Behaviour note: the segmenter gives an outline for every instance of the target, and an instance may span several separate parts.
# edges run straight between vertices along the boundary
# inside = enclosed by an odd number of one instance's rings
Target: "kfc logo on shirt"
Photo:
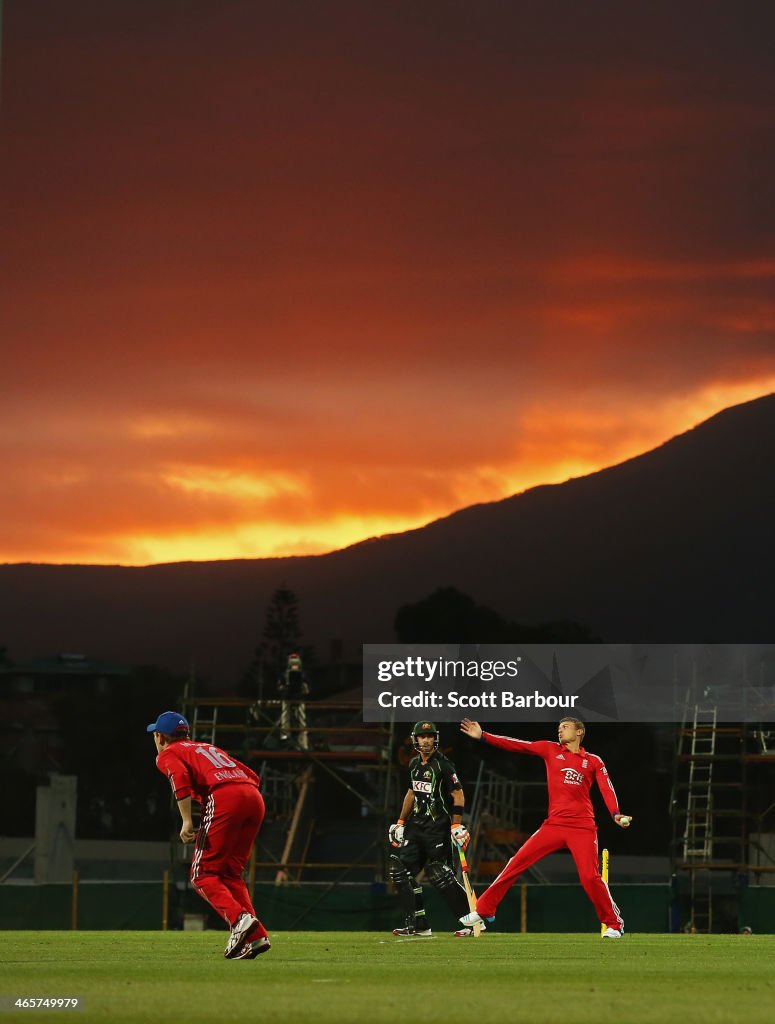
[[[413,791],[421,793],[430,794],[432,790],[432,786],[430,782],[427,782],[418,780],[414,780],[412,785]]]
[[[572,768],[563,768],[562,772],[564,776],[564,783],[572,785],[581,785],[584,780],[584,776],[576,770]]]

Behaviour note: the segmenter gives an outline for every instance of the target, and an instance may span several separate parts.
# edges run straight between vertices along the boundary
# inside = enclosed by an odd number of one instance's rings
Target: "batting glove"
[[[406,845],[407,841],[404,836],[405,824],[403,820],[399,819],[397,823],[390,826],[388,832],[388,839],[392,847],[401,847]]]
[[[465,850],[469,844],[470,840],[470,834],[467,829],[463,824],[453,825],[451,829],[451,835],[452,839],[461,849]]]

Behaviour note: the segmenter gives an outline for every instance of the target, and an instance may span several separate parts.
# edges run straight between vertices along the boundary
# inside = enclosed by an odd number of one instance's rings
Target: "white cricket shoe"
[[[468,937],[474,934],[474,930],[473,927],[464,927],[457,930],[452,934],[456,937]],[[486,925],[483,921],[480,927],[480,932],[484,932],[486,929]]]
[[[475,911],[473,911],[459,918],[459,920],[465,927],[470,928],[477,924],[481,926],[484,922],[483,918]]]
[[[271,944],[267,936],[251,942],[246,942],[232,959],[254,959],[271,949]]]
[[[257,918],[244,911],[239,917],[232,928],[231,933],[224,952],[224,956],[231,959],[236,958],[244,945],[248,935],[258,924]]]
[[[604,938],[620,939],[622,937],[623,931],[609,927],[606,928],[601,937]]]
[[[400,937],[432,937],[432,928],[417,929],[409,926],[401,928],[396,928],[392,930],[392,935]]]

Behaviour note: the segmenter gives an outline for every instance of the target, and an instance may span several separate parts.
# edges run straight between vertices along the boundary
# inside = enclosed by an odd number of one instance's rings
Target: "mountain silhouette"
[[[185,672],[191,661],[217,685],[233,686],[251,660],[271,592],[283,582],[298,594],[305,638],[325,660],[329,638],[344,639],[346,655],[355,657],[361,644],[394,641],[393,619],[398,606],[423,598],[439,586],[455,586],[510,619],[530,624],[565,619],[583,624],[607,642],[761,642],[772,639],[775,574],[772,533],[774,516],[775,394],[728,409],[649,452],[608,469],[557,485],[540,486],[501,501],[472,506],[416,530],[371,540],[321,556],[156,565],[151,567],[0,565],[0,639],[14,659],[71,650],[135,664],[150,663]]]

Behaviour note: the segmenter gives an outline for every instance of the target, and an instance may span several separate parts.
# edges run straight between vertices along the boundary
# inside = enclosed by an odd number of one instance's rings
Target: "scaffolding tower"
[[[251,881],[272,881],[277,885],[298,883],[312,876],[338,884],[358,873],[378,880],[384,878],[384,838],[390,813],[398,798],[398,766],[392,763],[394,724],[363,723],[360,701],[304,701],[307,720],[305,726],[289,727],[281,722],[282,703],[303,703],[274,700],[254,700],[232,697],[195,697],[185,693],[181,710],[190,722],[192,740],[217,745],[258,771],[269,814],[257,840],[250,866]],[[313,809],[315,786],[330,779],[359,802],[362,818],[369,818],[372,840],[363,850],[352,849],[362,844],[363,830],[362,822],[338,855],[312,860],[313,836],[319,828]]]
[[[716,926],[715,913],[717,905],[737,899],[740,887],[775,872],[775,858],[762,846],[762,838],[767,836],[767,817],[775,805],[766,806],[775,762],[775,750],[767,748],[761,728],[753,725],[719,723],[717,707],[708,701],[687,705],[683,722],[677,732],[674,776],[670,807],[673,827],[671,858],[676,897],[682,912],[681,929],[693,933],[711,933]]]
[[[469,829],[472,838],[469,855],[472,882],[489,884],[534,830],[535,820],[546,812],[546,783],[510,779],[487,767],[480,761],[478,774],[474,784],[469,815]],[[549,881],[538,866],[534,865],[525,873],[535,882],[545,884]]]

